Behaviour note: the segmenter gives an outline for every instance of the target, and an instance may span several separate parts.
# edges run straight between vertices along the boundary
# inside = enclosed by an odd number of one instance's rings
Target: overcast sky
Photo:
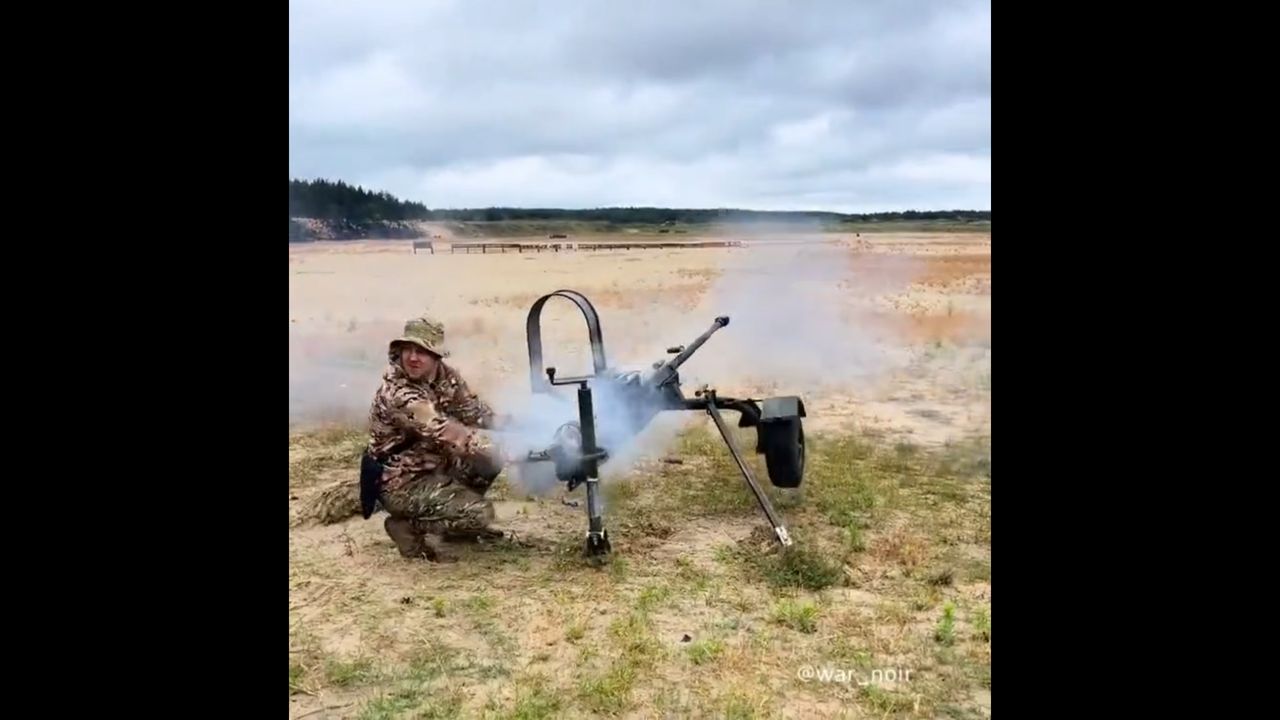
[[[832,210],[846,212],[990,208],[990,0],[771,0],[579,1],[467,0],[290,0],[290,177],[342,179],[438,208],[504,206],[579,208],[609,206],[721,207]]]

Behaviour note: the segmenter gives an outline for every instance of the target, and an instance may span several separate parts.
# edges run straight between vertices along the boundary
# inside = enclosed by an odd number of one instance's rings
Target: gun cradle
[[[755,453],[764,455],[770,483],[779,488],[799,488],[804,476],[805,444],[802,420],[806,415],[803,400],[795,395],[762,399],[719,398],[714,390],[704,389],[687,399],[681,390],[678,369],[717,331],[730,323],[727,316],[717,317],[710,328],[688,345],[667,348],[674,358],[654,363],[651,372],[620,372],[608,368],[598,315],[586,296],[571,290],[560,290],[539,298],[531,308],[526,322],[532,390],[536,393],[553,393],[556,386],[577,385],[579,420],[559,427],[546,451],[529,454],[528,460],[553,462],[557,478],[571,489],[586,483],[589,527],[585,553],[593,558],[611,552],[599,507],[598,469],[609,457],[608,450],[599,446],[595,412],[596,390],[611,406],[608,418],[621,418],[623,427],[606,427],[603,432],[613,441],[624,442],[640,432],[661,412],[676,410],[706,412],[713,419],[741,472],[783,547],[792,544],[786,528],[756,480],[721,413],[728,409],[740,413],[738,428],[756,427]],[[540,321],[541,308],[554,296],[574,301],[586,318],[595,374],[588,376],[557,378],[554,368],[543,368]]]

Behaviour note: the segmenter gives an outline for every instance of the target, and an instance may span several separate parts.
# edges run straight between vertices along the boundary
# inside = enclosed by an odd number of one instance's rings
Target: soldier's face
[[[401,349],[401,361],[407,375],[414,380],[418,380],[430,375],[435,368],[437,361],[434,355],[415,345],[405,343]]]

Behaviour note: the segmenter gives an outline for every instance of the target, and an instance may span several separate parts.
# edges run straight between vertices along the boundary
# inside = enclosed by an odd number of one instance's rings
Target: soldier
[[[384,526],[403,556],[448,562],[457,559],[442,546],[442,539],[502,538],[502,532],[488,528],[494,517],[492,504],[483,497],[504,464],[500,451],[487,431],[495,427],[494,411],[471,390],[458,371],[443,361],[447,356],[443,324],[426,316],[407,321],[402,335],[390,342],[387,367],[370,409],[371,435],[361,469],[366,518],[371,513],[373,493],[389,515]]]

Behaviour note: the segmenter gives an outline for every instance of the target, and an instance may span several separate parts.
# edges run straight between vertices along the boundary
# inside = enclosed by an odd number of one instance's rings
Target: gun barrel
[[[677,369],[693,355],[715,332],[729,324],[729,316],[716,317],[711,327],[697,338],[675,357],[665,363],[659,371],[658,375],[663,383],[674,374]]]

